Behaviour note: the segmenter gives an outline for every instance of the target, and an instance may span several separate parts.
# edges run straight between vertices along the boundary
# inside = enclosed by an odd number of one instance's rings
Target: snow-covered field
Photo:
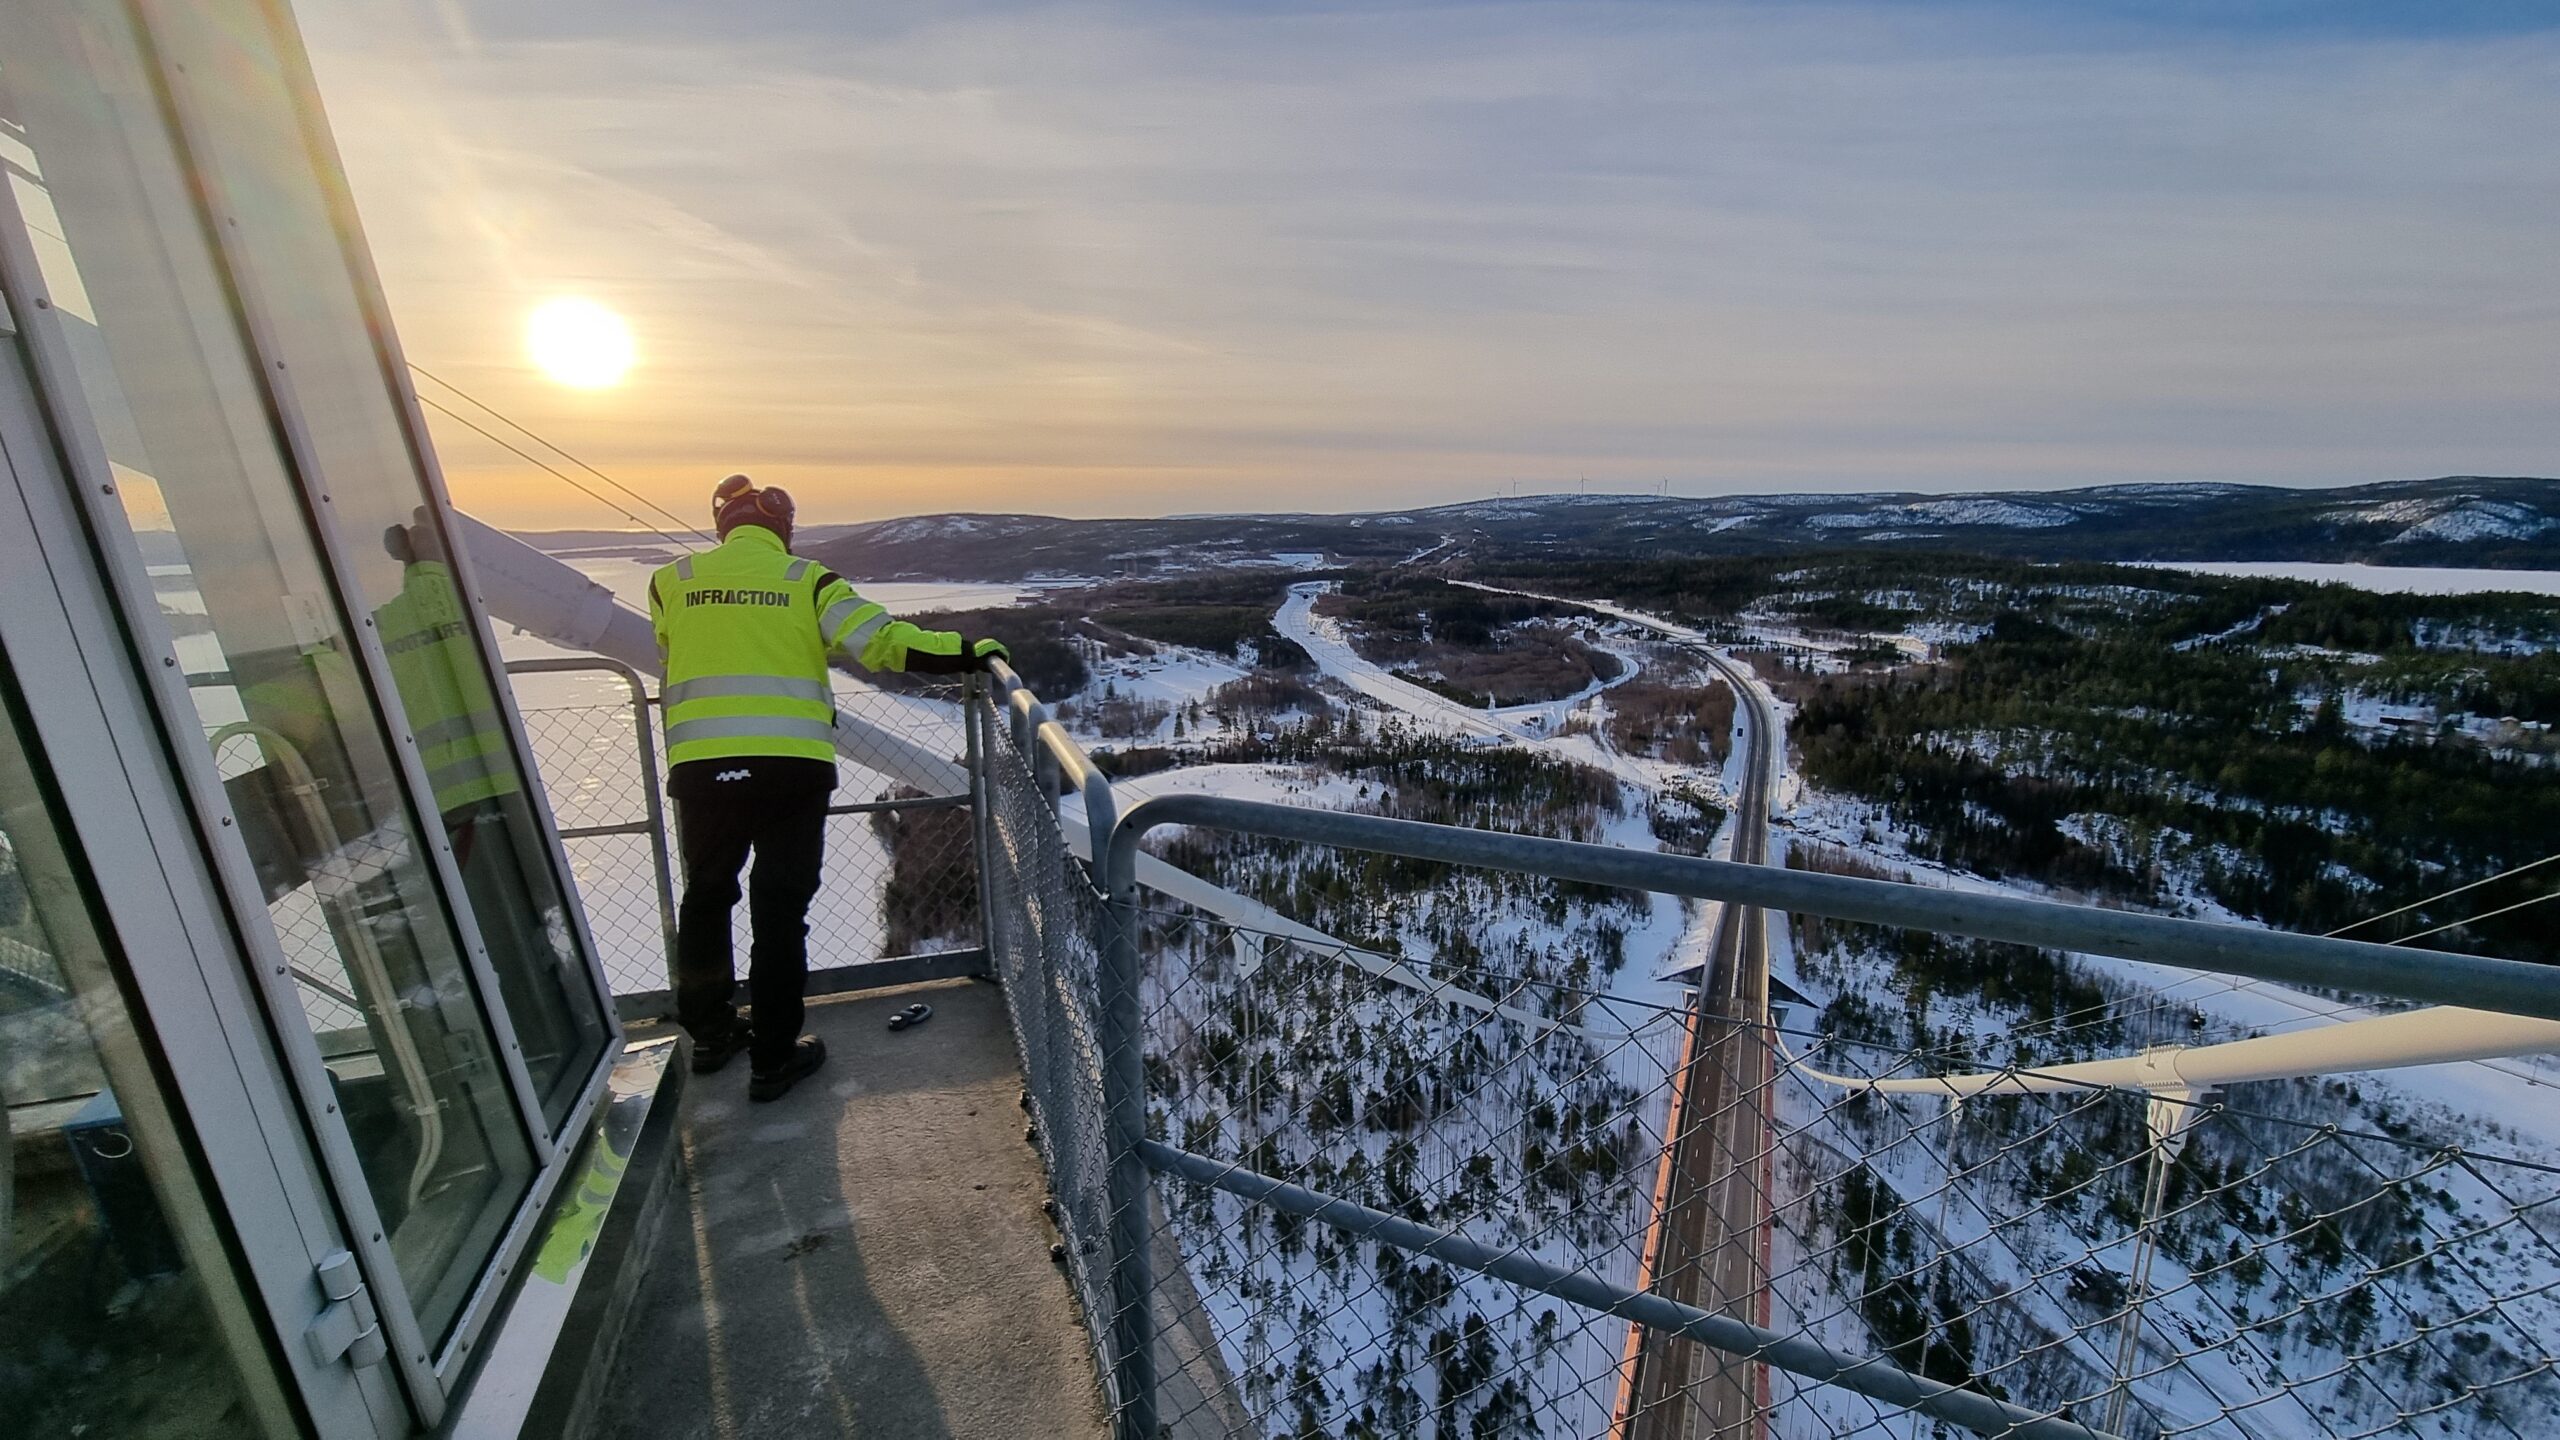
[[[1573,1222],[1532,1204],[1518,1150],[1523,1110],[1568,1094],[1606,1101],[1630,1154],[1657,1145],[1668,1098],[1659,1046],[1615,1047],[1611,1064],[1558,1067],[1547,1045],[1590,1046],[1602,1029],[1549,1030],[1430,1001],[1407,982],[1296,947],[1284,967],[1226,941],[1168,947],[1153,1011],[1203,1079],[1169,1118],[1206,1148],[1274,1143],[1323,1190],[1377,1185],[1393,1163],[1430,1198],[1461,1205],[1447,1222],[1624,1280],[1648,1202],[1622,1183],[1584,1194]],[[2139,1169],[2139,1129],[2100,1115],[2110,1102],[1996,1102],[1954,1139],[1942,1113],[1900,1102],[1855,1111],[1841,1092],[1796,1072],[1782,1083],[1778,1119],[1791,1147],[1779,1169],[1776,1316],[1846,1351],[1883,1347],[1871,1284],[1843,1264],[1842,1185],[1852,1163],[1903,1207],[1882,1233],[1948,1260],[1948,1293],[2001,1297],[1974,1320],[1983,1353],[2047,1346],[2035,1384],[2083,1388],[2113,1363],[2112,1340],[2072,1275],[2131,1271],[2132,1234],[2100,1206],[2049,1202],[2035,1186],[2077,1148],[2110,1167]],[[1624,1326],[1577,1316],[1560,1330],[1504,1288],[1443,1274],[1434,1307],[1413,1308],[1413,1281],[1369,1248],[1284,1231],[1222,1199],[1179,1219],[1200,1287],[1253,1406],[1278,1429],[1310,1390],[1432,1407],[1448,1379],[1431,1358],[1431,1327],[1474,1321],[1547,1435],[1599,1434]],[[2469,1277],[2375,1288],[2380,1310],[2341,1332],[2283,1312],[2275,1294],[2214,1268],[2195,1234],[2161,1259],[2145,1338],[2142,1406],[2214,1434],[2289,1440],[2366,1431],[2391,1397],[2316,1378],[2293,1400],[2219,1416],[2220,1407],[2337,1363],[2343,1346],[2381,1346],[2445,1368],[2422,1309],[2528,1290],[2550,1266],[2549,1246],[2494,1185],[2445,1173],[2425,1183],[2433,1215],[2390,1213]],[[1484,746],[1569,759],[1613,776],[1625,801],[1596,838],[1650,849],[1642,801],[1676,780],[1729,800],[1740,760],[1717,776],[1616,753],[1600,733],[1556,734],[1569,714],[1605,715],[1607,685],[1542,705],[1478,711],[1403,680],[1361,657],[1307,582],[1291,588],[1273,623],[1314,658],[1335,708]],[[1384,923],[1418,973],[1430,973],[1450,935],[1534,969],[1584,952],[1604,914],[1623,955],[1593,987],[1636,1016],[1667,1014],[1680,992],[1656,978],[1702,948],[1713,910],[1661,898],[1598,910],[1464,882]],[[2347,1128],[2406,1133],[2537,1164],[2560,1159],[2560,1119],[2538,1065],[2503,1061],[2358,1076],[2329,1109]],[[2076,956],[2062,962],[2112,997],[2125,1045],[2305,1029],[2355,1016],[2328,996],[2128,961]],[[1928,865],[1868,806],[1813,790],[1783,762],[1775,779],[1776,845],[1821,841],[1950,890],[2037,894]],[[1127,796],[1191,791],[1354,809],[1377,799],[1368,784],[1318,764],[1181,766],[1123,782]],[[1069,722],[1081,728],[1101,694],[1195,711],[1245,672],[1220,657],[1166,648],[1098,660]],[[2293,1189],[2341,1183],[2334,1167],[2293,1159],[2224,1196],[2216,1236],[2260,1247],[2282,1282],[2318,1291],[2317,1256],[2259,1222]],[[1447,1082],[1450,1099],[1410,1127],[1302,1129],[1309,1094],[1338,1070],[1363,1091],[1396,1094],[1389,1054]],[[1856,948],[1798,957],[1783,925],[1773,939],[1777,977],[1822,1010],[1847,997],[1892,1010],[1906,1003],[1888,959]],[[2560,595],[2560,573],[2194,564],[2201,573],[2278,575],[2438,594],[2519,588]],[[1780,1386],[1772,1435],[1928,1437],[1932,1429],[1837,1393]],[[2035,1029],[1999,1006],[1951,993],[1920,1004],[1936,1039],[1993,1048]],[[2238,1162],[2319,1116],[2317,1086],[2251,1100],[2303,1109],[2260,1133],[2226,1121],[2215,1163]],[[1016,588],[881,587],[892,606],[1005,604]],[[1470,1034],[1493,1043],[1477,1069],[1455,1078],[1432,1056]],[[1239,1111],[1257,1063],[1291,1088],[1290,1104]],[[1249,1000],[1271,1023],[1247,1043],[1206,1042]],[[1608,604],[1575,603],[1670,638],[1703,645],[1708,637]],[[848,943],[877,933],[876,877],[867,913],[848,891]],[[623,591],[644,584],[649,566],[602,560],[597,577]],[[1592,636],[1638,674],[1647,648],[1625,632]],[[948,717],[935,702],[872,694],[849,699],[912,709],[920,726]],[[886,863],[865,826],[842,842],[851,866]],[[566,681],[529,709],[613,698]],[[2337,1143],[2338,1165],[2382,1163],[2401,1152]],[[1186,739],[1230,738],[1250,727],[1194,721]],[[2351,722],[2379,725],[2392,708],[2359,696]],[[2195,916],[2243,924],[2192,892],[2180,892]],[[1328,1024],[1284,1014],[1322,992]],[[1178,738],[1170,712],[1151,734],[1125,738],[1159,746]],[[1386,1051],[1345,1054],[1353,1031]],[[2056,1113],[2046,1123],[2018,1120],[2037,1103]],[[1783,727],[1788,709],[1752,681]],[[2506,1244],[2462,1240],[2467,1225]]]

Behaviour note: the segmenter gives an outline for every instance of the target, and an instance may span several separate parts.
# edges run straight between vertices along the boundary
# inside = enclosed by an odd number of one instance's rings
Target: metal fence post
[[[635,678],[632,683],[635,736],[639,756],[641,787],[647,819],[670,995],[677,989],[677,949],[678,923],[665,802],[659,775],[651,707],[654,702]]]
[[[992,851],[992,735],[985,730],[990,716],[988,676],[974,672],[967,677],[963,696],[965,761],[970,780],[972,844],[980,924],[980,945],[988,954],[987,969],[992,973],[1001,973],[995,963],[996,934],[991,883]]]
[[[1027,691],[1017,690],[1010,693],[1007,698],[1009,716],[1016,748],[1028,764],[1036,753],[1034,708],[1036,703]]]
[[[1118,1392],[1117,1440],[1158,1440],[1156,1377],[1153,1343],[1151,1182],[1140,1144],[1146,1139],[1146,1102],[1134,866],[1116,842],[1097,850],[1094,868],[1106,887],[1099,980],[1101,1077],[1108,1162],[1107,1194],[1113,1303],[1113,1362]]]
[[[656,702],[649,694],[643,676],[629,665],[604,657],[547,657],[513,661],[504,666],[507,675],[601,673],[616,676],[629,691],[639,772],[638,778],[652,860],[654,888],[660,919],[662,957],[670,997],[675,990],[677,915],[670,842],[651,708]],[[624,827],[601,827],[597,830],[563,832],[562,839],[578,834],[611,833]],[[560,858],[564,875],[569,872],[565,851]],[[528,760],[534,759],[528,743]]]

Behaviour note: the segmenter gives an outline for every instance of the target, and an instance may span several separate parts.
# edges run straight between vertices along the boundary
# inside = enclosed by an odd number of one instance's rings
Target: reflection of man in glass
[[[477,651],[475,618],[462,601],[438,530],[422,507],[409,523],[385,530],[384,548],[403,565],[402,590],[374,613],[380,640],[475,918],[494,964],[529,1065],[540,1076],[545,1062],[577,1047],[570,1016],[580,1013],[563,992],[577,982],[578,960],[557,909],[535,914],[527,899],[523,877],[543,864],[502,708]]]
[[[460,861],[480,819],[491,812],[486,802],[522,790],[508,751],[504,717],[471,644],[473,619],[463,605],[442,548],[441,538],[421,509],[412,524],[387,528],[384,548],[403,565],[402,590],[375,613],[382,645],[414,734],[420,758]]]

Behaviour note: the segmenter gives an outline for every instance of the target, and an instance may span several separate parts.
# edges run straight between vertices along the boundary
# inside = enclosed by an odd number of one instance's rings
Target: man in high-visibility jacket
[[[650,614],[667,665],[661,701],[687,886],[678,917],[677,1015],[692,1041],[695,1073],[715,1072],[743,1048],[751,1053],[750,1099],[775,1100],[824,1061],[824,1043],[800,1032],[806,975],[806,912],[820,884],[826,810],[837,779],[828,656],[843,652],[871,671],[961,673],[1006,656],[1004,646],[896,621],[827,568],[789,553],[795,507],[787,493],[734,474],[721,482],[712,499],[720,545],[659,568],[650,582]],[[731,915],[740,894],[738,876],[751,851],[751,1029],[735,1010]]]

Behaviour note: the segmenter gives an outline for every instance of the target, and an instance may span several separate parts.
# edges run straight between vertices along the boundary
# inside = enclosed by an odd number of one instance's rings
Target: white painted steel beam
[[[609,589],[561,561],[470,516],[457,514],[462,541],[469,549],[482,590],[480,606],[492,616],[563,648],[606,656],[652,677],[663,678],[663,661],[647,616],[618,600]],[[834,730],[837,750],[856,763],[936,795],[967,790],[967,772],[961,762],[859,717],[839,712]]]
[[[2037,1094],[2107,1088],[2200,1092],[2229,1084],[2514,1057],[2560,1050],[2560,1022],[2458,1007],[2434,1007],[2210,1046],[2162,1046],[2135,1055],[2035,1069],[1873,1080],[1803,1069],[1809,1077],[1839,1086],[1895,1094],[1923,1094],[1958,1097]]]

